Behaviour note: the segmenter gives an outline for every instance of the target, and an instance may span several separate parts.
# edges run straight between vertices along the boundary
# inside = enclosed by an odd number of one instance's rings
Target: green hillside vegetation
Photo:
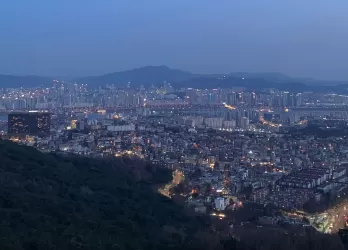
[[[170,180],[171,172],[150,166],[142,162],[129,159],[96,159],[41,153],[33,148],[18,145],[8,141],[0,140],[0,250],[47,250],[96,249],[106,250],[113,249],[128,250],[144,249],[148,250],[165,249],[195,250],[252,249],[312,249],[320,250],[341,249],[341,243],[335,238],[321,236],[303,237],[299,240],[295,237],[284,236],[286,244],[281,241],[272,241],[272,233],[265,231],[250,234],[251,240],[246,232],[241,238],[242,242],[238,243],[230,237],[222,238],[221,233],[212,231],[208,219],[186,214],[182,207],[176,205],[169,199],[154,192],[153,186]]]

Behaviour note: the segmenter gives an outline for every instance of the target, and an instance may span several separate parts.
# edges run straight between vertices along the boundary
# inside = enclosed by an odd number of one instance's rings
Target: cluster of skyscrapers
[[[265,94],[266,93],[244,92],[246,93],[240,92],[241,93],[232,92],[227,95],[227,104],[232,105],[242,105],[250,107],[255,107],[258,105],[262,106],[275,107],[297,107],[302,105],[302,93],[291,93],[285,91],[281,92],[273,92]]]

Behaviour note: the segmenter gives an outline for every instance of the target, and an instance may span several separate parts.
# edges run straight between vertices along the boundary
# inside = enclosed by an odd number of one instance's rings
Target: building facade
[[[13,112],[8,115],[8,135],[36,135],[44,133],[46,134],[50,132],[51,120],[51,114],[46,112]]]

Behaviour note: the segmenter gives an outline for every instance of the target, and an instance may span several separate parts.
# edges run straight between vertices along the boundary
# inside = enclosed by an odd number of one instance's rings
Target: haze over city
[[[11,0],[2,2],[0,10],[0,29],[1,33],[0,48],[0,74],[54,76],[85,76],[96,75],[150,65],[167,65],[172,68],[178,68],[196,73],[265,72],[280,72],[295,77],[312,77],[317,79],[340,80],[348,80],[348,51],[345,47],[348,43],[348,1],[339,1],[309,0],[282,1],[274,0],[255,1],[251,3],[247,1],[186,1],[182,0],[170,1],[151,0],[147,1],[114,1],[110,0],[96,1],[69,0],[53,1],[36,0],[30,1]]]

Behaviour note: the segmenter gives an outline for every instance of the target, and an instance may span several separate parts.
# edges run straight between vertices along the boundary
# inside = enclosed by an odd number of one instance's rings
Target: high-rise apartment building
[[[28,112],[13,112],[8,115],[8,134],[13,135],[31,135],[46,134],[50,132],[51,120],[51,114],[46,112],[35,112],[30,111]]]
[[[231,94],[230,92],[227,96],[227,104],[232,105],[237,105],[237,93],[233,92]]]

